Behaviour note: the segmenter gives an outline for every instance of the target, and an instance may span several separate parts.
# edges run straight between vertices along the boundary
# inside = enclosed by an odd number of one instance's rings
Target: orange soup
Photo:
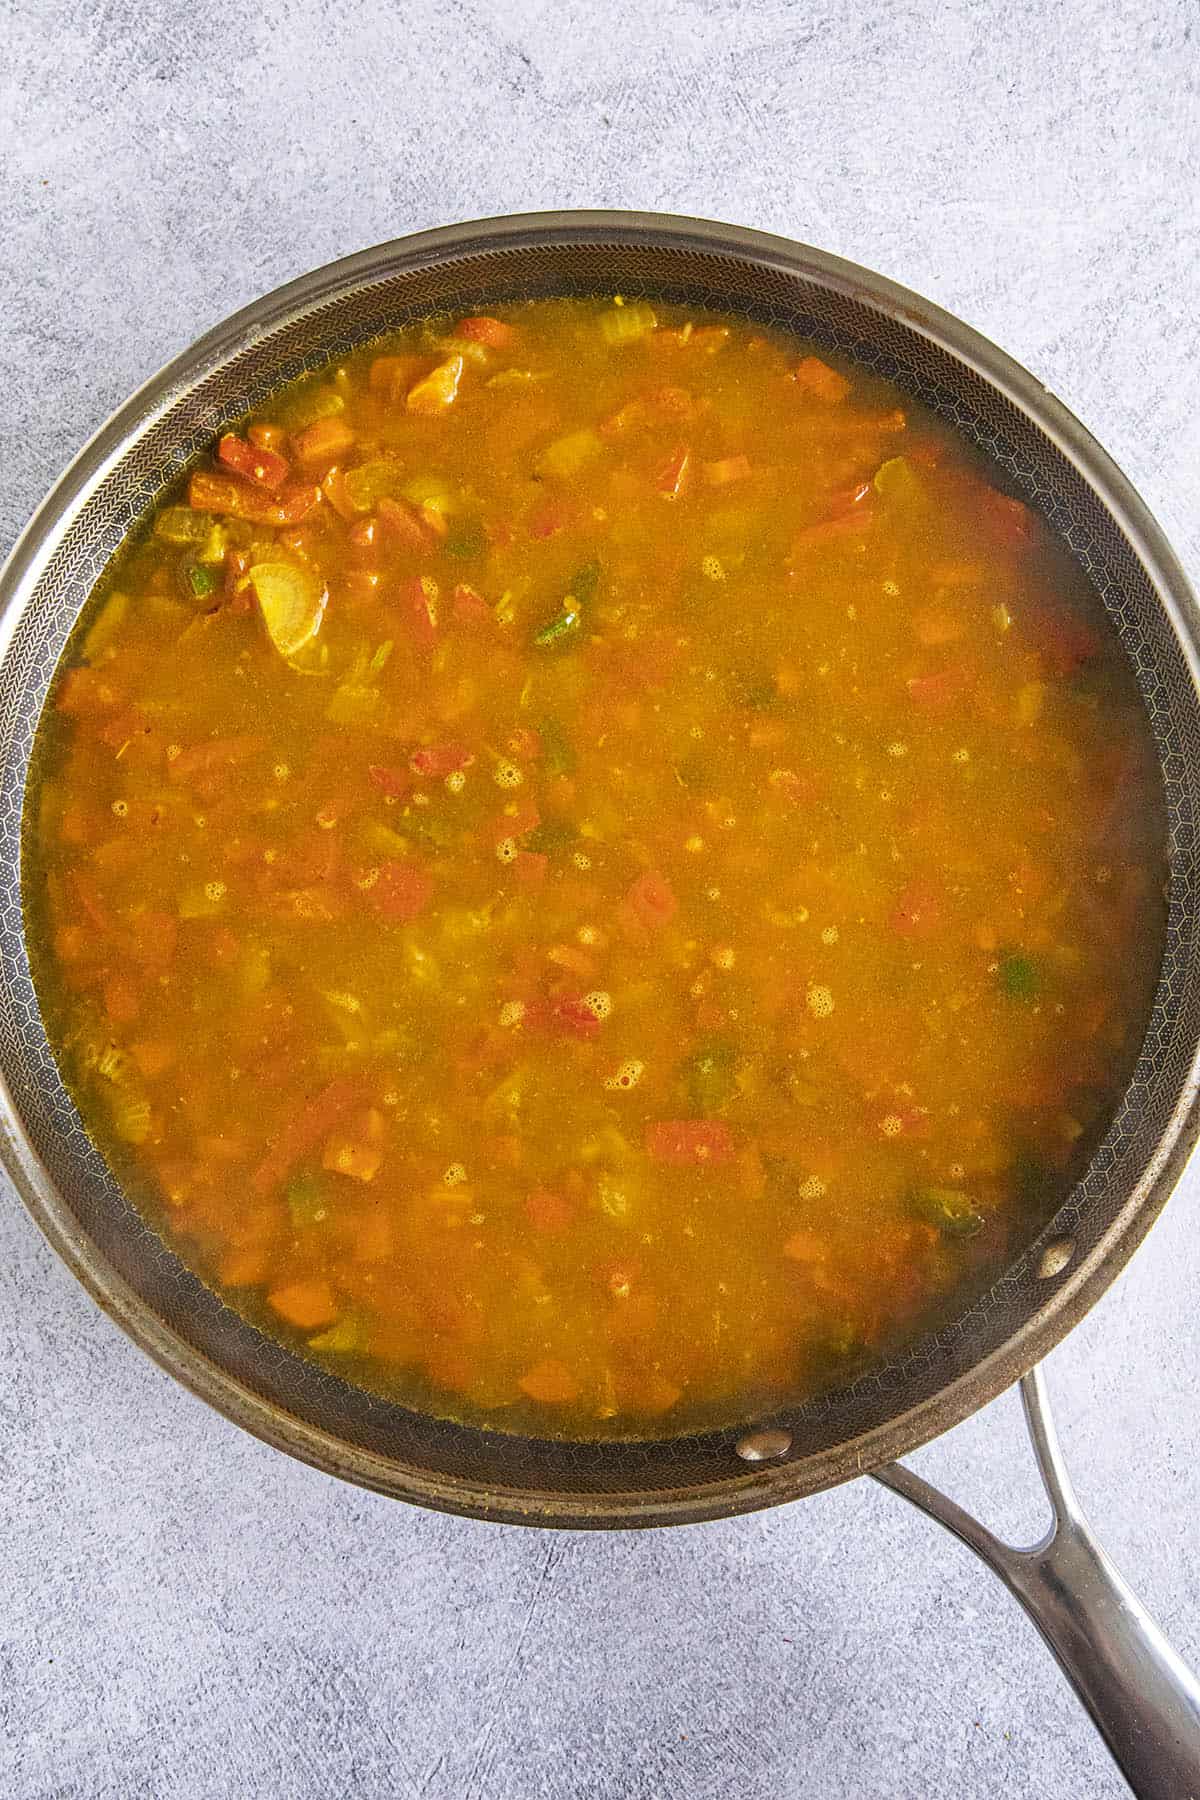
[[[947,426],[850,364],[752,322],[609,298],[533,302],[489,316],[429,320],[292,387],[229,431],[108,573],[71,642],[45,715],[29,807],[25,875],[35,973],[46,1024],[83,1118],[128,1190],[187,1264],[264,1329],[359,1384],[434,1410],[511,1429],[593,1436],[674,1431],[806,1397],[888,1355],[990,1281],[1049,1216],[1108,1120],[1139,1045],[1162,947],[1164,840],[1157,768],[1134,683],[1083,576],[1045,526]]]

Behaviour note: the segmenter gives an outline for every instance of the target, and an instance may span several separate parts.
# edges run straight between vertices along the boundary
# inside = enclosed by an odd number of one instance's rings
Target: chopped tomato
[[[916,936],[934,930],[941,921],[941,905],[937,890],[928,882],[914,880],[906,885],[897,902],[890,919],[891,929],[900,936]]]
[[[219,440],[217,448],[218,459],[237,474],[257,487],[273,492],[282,486],[289,473],[289,463],[273,450],[249,443],[233,434],[227,434]]]
[[[470,341],[481,343],[491,348],[504,349],[511,345],[515,336],[514,328],[509,324],[487,315],[464,317],[456,327],[456,335]]]
[[[575,1218],[576,1208],[572,1201],[559,1192],[542,1188],[533,1191],[527,1195],[524,1204],[525,1215],[537,1231],[556,1234],[566,1231]]]
[[[417,552],[428,551],[436,542],[437,534],[417,509],[407,501],[393,499],[385,496],[380,499],[377,506],[377,514],[380,533],[393,546]]]
[[[645,871],[633,884],[626,895],[627,903],[640,923],[651,929],[657,929],[669,923],[678,911],[678,904],[670,885],[663,876],[655,871]]]
[[[421,747],[414,751],[409,760],[409,768],[419,776],[436,779],[470,768],[475,761],[474,753],[462,744],[444,743]]]
[[[405,798],[412,792],[414,785],[413,777],[409,772],[381,765],[369,765],[367,771],[368,777],[374,786],[386,795],[394,799]]]
[[[677,499],[681,497],[687,485],[690,472],[690,451],[685,448],[677,451],[661,466],[654,480],[655,489],[666,498]]]
[[[836,370],[816,356],[807,356],[800,361],[793,373],[793,378],[799,386],[814,397],[828,403],[836,403],[845,399],[850,390],[850,382]]]
[[[735,1143],[729,1128],[722,1122],[702,1119],[684,1119],[652,1123],[646,1126],[645,1140],[647,1154],[654,1161],[677,1166],[701,1166],[729,1161],[735,1152]]]
[[[402,585],[399,595],[400,608],[409,627],[412,640],[420,649],[431,649],[437,640],[439,619],[439,585],[429,576],[411,578]]]
[[[393,922],[408,923],[425,911],[434,893],[435,885],[432,877],[414,864],[390,861],[380,866],[377,881],[369,890],[369,896],[378,914]]]
[[[531,890],[536,890],[543,886],[547,877],[549,859],[546,854],[523,850],[519,850],[512,866],[515,879],[521,887]]]
[[[463,355],[454,355],[434,367],[424,378],[409,389],[406,400],[407,409],[411,412],[431,416],[445,411],[456,400],[464,368]]]
[[[964,696],[973,681],[973,671],[965,665],[953,665],[942,670],[908,679],[906,685],[910,698],[918,705],[935,709],[950,705]]]

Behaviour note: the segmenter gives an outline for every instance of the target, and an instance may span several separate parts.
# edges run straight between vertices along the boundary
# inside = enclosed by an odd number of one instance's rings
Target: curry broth
[[[74,635],[41,726],[24,861],[34,974],[49,1033],[88,1128],[173,1248],[231,1303],[312,1357],[370,1388],[497,1426],[584,1435],[673,1430],[807,1395],[889,1353],[995,1276],[1048,1216],[1108,1118],[1139,1046],[1162,948],[1164,835],[1157,765],[1132,677],[1081,573],[1045,527],[954,434],[891,387],[777,332],[684,309],[572,299],[412,328],[285,392],[237,429],[116,562]]]

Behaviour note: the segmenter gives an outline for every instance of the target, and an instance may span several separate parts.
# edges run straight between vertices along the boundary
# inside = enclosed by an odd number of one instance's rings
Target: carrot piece
[[[729,1127],[718,1121],[699,1119],[654,1122],[647,1125],[645,1136],[647,1154],[652,1160],[676,1166],[700,1166],[728,1161],[734,1153],[735,1145]]]
[[[565,1364],[556,1359],[547,1358],[534,1365],[520,1378],[518,1385],[524,1393],[539,1403],[555,1405],[569,1404],[578,1397],[580,1389],[577,1381]]]
[[[704,479],[710,486],[723,486],[748,477],[751,472],[751,461],[744,453],[703,464]]]
[[[576,1210],[572,1201],[562,1194],[548,1189],[536,1189],[528,1194],[524,1203],[524,1209],[527,1217],[536,1230],[547,1233],[556,1234],[567,1229],[574,1219]]]
[[[304,464],[333,462],[355,443],[355,433],[340,417],[329,417],[316,420],[297,435],[293,441],[293,454],[296,460]]]
[[[457,354],[435,366],[425,377],[410,388],[406,397],[406,407],[408,411],[427,416],[434,416],[446,410],[456,400],[465,364],[463,355]]]
[[[219,440],[216,453],[218,460],[254,486],[273,492],[281,487],[290,472],[288,462],[274,451],[251,444],[231,433],[227,433]]]
[[[342,1076],[332,1081],[284,1124],[274,1145],[252,1175],[251,1186],[257,1194],[266,1194],[282,1180],[296,1163],[311,1152],[332,1129],[363,1097],[362,1083]]]
[[[510,347],[515,335],[514,326],[490,316],[479,315],[462,318],[456,328],[455,335],[497,349]]]
[[[655,929],[668,924],[678,911],[678,904],[668,882],[656,871],[645,871],[632,885],[625,899],[640,923],[648,928]]]
[[[814,397],[827,403],[836,403],[844,400],[850,391],[850,382],[839,372],[816,356],[809,356],[802,359],[793,372],[793,378],[799,386]]]
[[[317,1278],[296,1281],[271,1290],[267,1296],[268,1303],[285,1321],[302,1330],[312,1330],[331,1323],[337,1318],[339,1310],[328,1282]]]

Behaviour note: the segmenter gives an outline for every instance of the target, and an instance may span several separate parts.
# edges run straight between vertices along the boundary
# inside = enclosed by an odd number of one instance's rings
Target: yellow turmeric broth
[[[586,1435],[669,1431],[803,1397],[888,1353],[991,1280],[1045,1219],[1108,1119],[1140,1041],[1162,942],[1163,833],[1157,769],[1132,681],[1081,574],[1043,526],[950,431],[881,382],[751,322],[629,302],[570,299],[427,323],[290,389],[230,431],[104,580],[55,681],[31,795],[26,880],[38,995],[69,1084],[95,1138],[174,1249],[233,1305],[299,1350],[369,1388],[510,1429]]]

